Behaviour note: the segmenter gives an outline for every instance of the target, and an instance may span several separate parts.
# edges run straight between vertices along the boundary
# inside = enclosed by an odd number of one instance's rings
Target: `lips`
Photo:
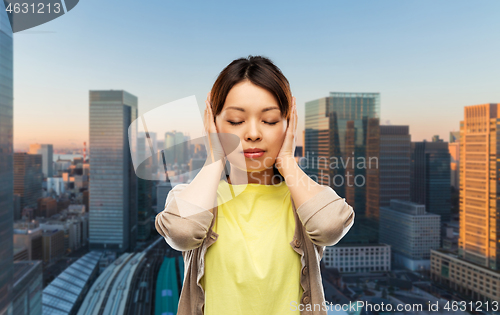
[[[257,158],[262,157],[265,151],[261,149],[257,148],[251,148],[243,151],[245,157],[248,158]]]
[[[253,149],[248,149],[244,150],[244,153],[255,153],[264,152],[264,150],[256,148],[251,148]]]

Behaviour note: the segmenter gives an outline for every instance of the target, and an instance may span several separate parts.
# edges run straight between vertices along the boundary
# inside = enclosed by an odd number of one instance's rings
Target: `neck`
[[[257,171],[249,172],[241,170],[236,167],[231,165],[230,170],[230,175],[226,178],[229,184],[235,185],[244,184],[251,184],[272,185],[280,184],[281,180],[280,176],[275,176],[274,173],[273,168],[266,169],[262,171]]]

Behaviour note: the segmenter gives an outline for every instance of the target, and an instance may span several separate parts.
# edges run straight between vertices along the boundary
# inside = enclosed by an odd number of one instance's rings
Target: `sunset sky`
[[[278,1],[216,2],[84,0],[64,16],[40,26],[14,34],[14,147],[16,151],[27,150],[29,143],[52,143],[55,149],[66,147],[81,147],[83,142],[88,140],[88,90],[124,89],[138,97],[140,115],[163,104],[194,95],[198,101],[200,119],[179,116],[188,129],[198,130],[205,98],[219,72],[234,59],[251,55],[264,55],[274,61],[290,81],[293,94],[297,99],[299,118],[298,145],[302,143],[305,102],[327,96],[331,92],[381,92],[381,124],[409,125],[413,141],[429,140],[436,134],[447,141],[449,132],[458,130],[464,106],[500,102],[500,20],[498,16],[500,1],[313,1]]]

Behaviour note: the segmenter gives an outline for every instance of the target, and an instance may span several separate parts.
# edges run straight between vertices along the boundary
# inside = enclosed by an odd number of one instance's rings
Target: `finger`
[[[296,99],[297,98],[293,97],[294,113],[294,119],[295,127],[293,128],[296,128],[298,123],[298,115],[297,110]]]
[[[215,128],[215,118],[213,114],[212,108],[209,104],[209,113],[211,122],[213,122]]]
[[[295,105],[295,130],[297,130],[297,126],[299,125],[299,113],[297,111],[297,105]]]
[[[207,122],[209,127],[211,131],[212,132],[216,132],[215,120],[214,119],[211,106],[210,105],[207,100]]]
[[[207,113],[207,109],[205,109],[204,118],[204,124],[205,130],[208,134],[208,126]]]

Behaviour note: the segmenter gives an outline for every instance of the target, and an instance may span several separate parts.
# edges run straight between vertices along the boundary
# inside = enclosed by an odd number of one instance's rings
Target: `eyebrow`
[[[279,107],[275,106],[270,106],[272,107],[267,107],[262,110],[262,112],[264,112],[272,110],[280,110]],[[231,109],[238,110],[244,112],[246,111],[242,108],[240,107],[230,106],[226,108],[226,110]]]

